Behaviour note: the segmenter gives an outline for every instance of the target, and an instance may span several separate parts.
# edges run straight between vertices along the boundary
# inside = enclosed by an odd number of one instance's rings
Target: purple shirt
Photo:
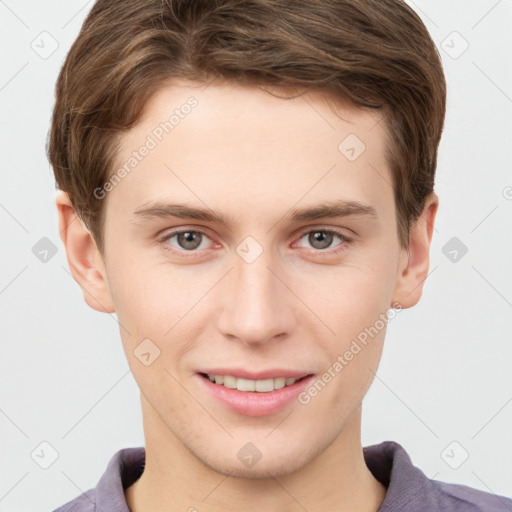
[[[392,441],[387,441],[363,448],[363,453],[366,464],[374,477],[388,489],[385,498],[377,512],[512,512],[512,499],[457,484],[451,484],[428,479],[424,473],[413,465],[409,456],[400,444]],[[105,472],[95,488],[91,489],[59,508],[53,512],[131,512],[126,503],[124,490],[139,478],[143,472],[145,459],[145,448],[123,448],[112,457]]]

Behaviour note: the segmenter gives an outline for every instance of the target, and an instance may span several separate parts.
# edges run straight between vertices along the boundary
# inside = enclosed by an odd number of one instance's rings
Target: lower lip
[[[234,412],[248,416],[260,416],[269,415],[278,412],[296,399],[298,395],[308,387],[314,378],[314,374],[306,377],[289,386],[269,392],[246,392],[228,388],[224,386],[213,383],[207,377],[197,374],[198,377],[207,390],[217,399]]]

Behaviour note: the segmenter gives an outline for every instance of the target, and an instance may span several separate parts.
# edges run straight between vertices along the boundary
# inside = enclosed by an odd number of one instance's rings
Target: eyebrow
[[[341,218],[350,216],[365,217],[377,219],[377,212],[373,206],[356,201],[335,200],[326,202],[315,206],[298,209],[292,209],[290,214],[283,216],[294,222],[299,222],[315,220],[323,218]],[[208,208],[199,208],[184,204],[178,204],[159,202],[146,202],[134,211],[135,216],[141,218],[175,218],[201,220],[202,221],[216,223],[227,226],[234,220],[230,217],[227,217]]]

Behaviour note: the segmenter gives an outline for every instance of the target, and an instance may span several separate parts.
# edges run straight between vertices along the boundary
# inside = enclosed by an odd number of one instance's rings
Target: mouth
[[[304,380],[312,374],[310,374],[300,377],[279,377],[256,380],[232,376],[233,375],[220,375],[204,373],[200,372],[199,375],[213,383],[227,388],[244,392],[267,393],[294,385],[295,383]]]
[[[296,372],[272,372],[278,377],[269,377],[268,373],[261,379],[247,379],[248,373],[240,371],[236,373],[245,373],[245,378],[222,373],[202,372],[195,373],[207,400],[211,399],[218,404],[237,414],[246,416],[259,417],[276,414],[292,405],[298,398],[313,382],[316,374],[300,374]],[[288,376],[282,375],[282,373],[288,373]],[[289,374],[295,373],[295,377]]]

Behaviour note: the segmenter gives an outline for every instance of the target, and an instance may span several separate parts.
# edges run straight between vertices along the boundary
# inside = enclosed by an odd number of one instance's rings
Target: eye
[[[163,249],[177,255],[186,256],[187,251],[192,256],[200,250],[208,248],[208,243],[209,237],[201,231],[190,229],[181,229],[166,233],[159,241]],[[307,238],[307,241],[314,250],[314,252],[322,252],[330,254],[335,254],[343,250],[349,245],[352,240],[336,230],[324,229],[310,229],[301,234],[299,240]],[[332,247],[333,242],[336,238],[341,241],[330,251],[326,250]]]
[[[324,250],[331,247],[334,239],[337,238],[341,241],[332,252],[337,252],[344,249],[352,240],[335,230],[319,229],[314,229],[302,233],[301,240],[307,237],[307,241],[316,251],[328,252]]]
[[[178,252],[182,251],[189,252],[193,252],[197,249],[204,249],[204,240],[209,238],[205,234],[200,231],[190,230],[180,230],[167,233],[161,240],[162,245],[163,243],[165,249],[174,252]],[[175,245],[171,243],[171,239],[176,239],[177,249],[175,249]]]

